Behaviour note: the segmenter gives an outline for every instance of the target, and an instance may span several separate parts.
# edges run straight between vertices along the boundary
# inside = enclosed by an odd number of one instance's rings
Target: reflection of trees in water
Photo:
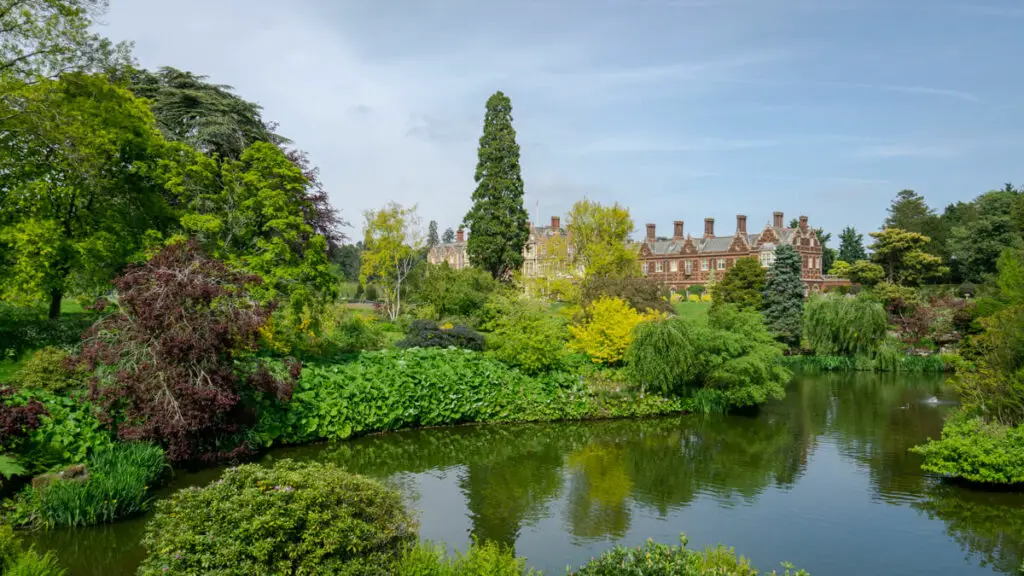
[[[920,472],[921,457],[908,452],[908,448],[938,434],[948,406],[932,406],[922,402],[929,396],[943,396],[943,376],[923,375],[833,374],[816,374],[793,386],[785,405],[815,436],[826,435],[833,439],[840,453],[863,465],[869,473],[873,487],[880,498],[895,503],[904,501],[907,495],[917,494],[925,488],[929,480]]]
[[[633,490],[633,482],[626,467],[627,452],[620,446],[601,442],[593,442],[568,456],[568,465],[573,472],[570,482],[568,509],[568,521],[570,532],[578,538],[599,538],[605,536],[622,537],[629,528],[631,516],[628,500]]]
[[[956,541],[967,554],[983,566],[990,566],[1001,573],[1016,574],[1024,561],[1024,494],[1016,493],[978,491],[945,483],[936,483],[928,489],[926,500],[912,504],[913,507],[926,513],[929,518],[942,520],[946,525],[946,533]]]
[[[144,526],[143,518],[135,519],[114,524],[91,527],[83,529],[62,529],[46,532],[27,532],[21,535],[27,544],[32,544],[40,551],[53,550],[57,553],[61,566],[67,569],[69,574],[77,576],[108,576],[116,574],[134,574],[137,567],[144,557],[145,553],[139,542]]]

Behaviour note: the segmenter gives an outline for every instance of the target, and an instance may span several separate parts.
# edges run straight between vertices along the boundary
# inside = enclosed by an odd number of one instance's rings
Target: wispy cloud
[[[716,137],[673,140],[664,139],[656,136],[646,136],[624,135],[622,136],[600,138],[582,145],[576,150],[580,154],[650,153],[705,152],[721,152],[742,150],[756,148],[766,148],[778,146],[780,142],[776,140],[761,139],[721,138]]]
[[[863,157],[889,158],[910,157],[952,157],[963,153],[963,147],[955,145],[928,145],[906,144],[885,144],[881,145],[863,147],[856,151],[855,155]]]
[[[986,16],[1003,17],[1024,17],[1024,7],[1003,5],[991,5],[971,3],[957,4],[951,6],[954,10],[964,13],[969,13]]]
[[[944,97],[975,103],[981,103],[982,99],[972,93],[964,91],[922,86],[881,85],[863,84],[859,84],[865,88],[875,88],[887,91],[910,94],[917,94]]]

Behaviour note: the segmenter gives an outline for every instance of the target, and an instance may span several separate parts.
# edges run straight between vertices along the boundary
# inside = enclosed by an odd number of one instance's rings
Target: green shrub
[[[825,355],[851,356],[872,353],[884,338],[887,330],[887,315],[881,303],[862,298],[852,298],[830,295],[812,297],[805,306],[804,317],[804,336],[816,354]]]
[[[1003,484],[1024,484],[1024,425],[1012,427],[997,423],[986,423],[981,417],[962,411],[950,416],[945,423],[939,440],[929,440],[926,444],[910,449],[924,456],[923,470],[942,475],[980,483]]]
[[[348,353],[359,351],[380,349],[385,345],[386,341],[383,328],[380,323],[351,314],[333,325],[327,335],[330,349],[335,352]]]
[[[64,576],[67,572],[59,566],[57,559],[52,551],[41,555],[33,548],[24,549],[23,544],[9,525],[0,525],[0,574],[7,576]]]
[[[9,358],[17,358],[29,351],[51,346],[62,347],[73,347],[81,343],[81,336],[92,324],[96,317],[94,314],[66,314],[55,320],[46,319],[37,309],[15,307],[0,301],[0,359]]]
[[[616,298],[624,301],[637,311],[643,313],[657,313],[674,314],[674,309],[664,291],[662,284],[653,278],[639,277],[595,276],[586,279],[581,288],[580,303],[584,309],[589,311],[593,304],[603,299]]]
[[[676,318],[641,324],[627,353],[627,363],[633,381],[663,394],[691,396],[701,390],[713,390],[701,394],[697,408],[703,410],[734,406],[739,407],[759,404],[770,398],[783,398],[785,391],[784,386],[792,374],[783,365],[782,346],[776,343],[767,330],[760,314],[751,310],[739,310],[736,305],[728,304],[711,311],[707,326]]]
[[[284,459],[271,467],[249,464],[227,469],[220,479],[204,487],[183,489],[157,504],[157,513],[147,526],[142,542],[149,553],[138,571],[141,576],[162,576],[166,574],[215,574],[223,576],[262,574],[300,574],[389,575],[416,537],[416,521],[405,511],[400,495],[374,481],[348,473],[333,465],[314,462],[303,464]]]
[[[560,368],[565,354],[565,346],[568,334],[563,322],[547,314],[544,303],[515,299],[506,309],[504,313],[494,318],[490,324],[493,333],[488,342],[488,348],[493,355],[504,363],[518,368],[528,374],[538,374]]]
[[[480,351],[485,348],[485,339],[482,335],[464,326],[444,327],[430,320],[414,320],[411,325],[405,338],[395,344],[400,348],[410,348],[417,347],[421,348],[434,347],[445,348],[452,347]]]
[[[430,307],[436,316],[428,318],[435,320],[453,317],[476,317],[484,306],[491,294],[499,290],[499,283],[486,271],[472,267],[453,269],[446,263],[429,266],[423,278],[422,283],[416,295],[420,303]]]
[[[742,557],[737,557],[733,549],[720,546],[706,549],[703,553],[687,549],[685,535],[680,546],[673,546],[659,544],[649,540],[645,545],[636,547],[617,546],[576,570],[568,572],[574,576],[737,576],[778,575],[774,570],[770,574],[760,572],[753,568],[748,560]],[[809,576],[805,571],[799,570],[794,571],[792,566],[784,564],[785,576]]]
[[[29,486],[19,495],[12,518],[18,523],[49,529],[58,526],[86,526],[110,522],[144,512],[149,508],[151,501],[148,491],[151,486],[160,481],[167,469],[167,462],[162,448],[142,443],[116,444],[112,449],[94,456],[86,467],[86,473],[82,478],[64,479],[54,476],[49,482],[38,487]]]
[[[465,553],[456,553],[454,557],[449,555],[446,548],[429,543],[422,543],[410,549],[404,557],[400,566],[395,572],[395,576],[506,576],[539,575],[542,573],[525,569],[525,560],[516,558],[513,550],[504,548],[493,542],[478,543],[474,542]]]
[[[35,352],[25,360],[15,378],[16,385],[22,388],[44,389],[52,392],[63,393],[70,389],[84,388],[86,384],[87,373],[84,368],[78,369],[68,369],[67,362],[70,355],[66,350],[50,346]]]

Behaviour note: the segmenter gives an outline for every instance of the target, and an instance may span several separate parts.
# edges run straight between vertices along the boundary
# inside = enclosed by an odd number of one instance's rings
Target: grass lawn
[[[710,302],[687,302],[676,302],[674,306],[679,317],[688,320],[693,320],[705,323],[711,304]]]
[[[21,367],[22,361],[4,361],[0,363],[0,384],[9,381]]]

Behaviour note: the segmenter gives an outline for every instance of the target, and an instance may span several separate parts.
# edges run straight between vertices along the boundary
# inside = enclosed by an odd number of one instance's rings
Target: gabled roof
[[[686,240],[677,239],[648,241],[644,239],[641,243],[651,255],[660,256],[683,254],[683,247],[687,241],[692,241],[698,254],[707,253],[727,253],[737,237],[732,235],[709,238],[692,238],[688,236]],[[799,235],[799,230],[791,228],[767,226],[760,232],[745,234],[745,240],[751,249],[758,249],[757,242],[768,232],[766,240],[770,241],[774,248],[775,242],[771,238],[777,238],[779,244],[786,243],[792,243]]]

